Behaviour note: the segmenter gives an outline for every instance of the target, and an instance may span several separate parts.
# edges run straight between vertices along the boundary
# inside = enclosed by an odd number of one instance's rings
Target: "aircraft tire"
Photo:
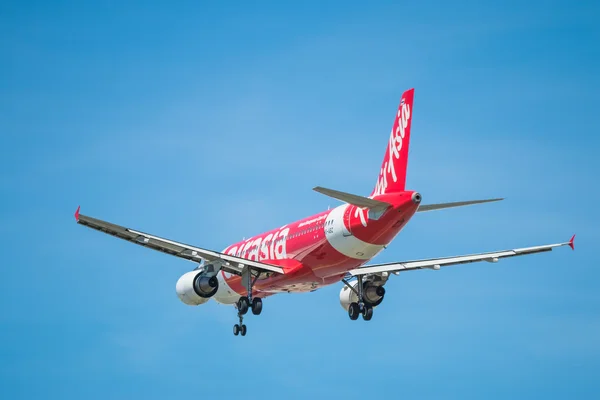
[[[255,297],[252,301],[252,307],[251,305],[252,313],[255,315],[260,315],[262,311],[262,306],[263,306],[261,298]]]
[[[360,314],[360,311],[358,303],[354,302],[352,303],[351,303],[348,309],[348,314],[350,319],[352,320],[356,320]]]
[[[244,315],[248,312],[249,306],[249,301],[247,297],[244,296],[239,298],[237,305],[238,307],[238,311],[240,315]]]
[[[369,321],[372,319],[373,313],[373,309],[371,306],[365,305],[362,312],[363,320],[368,321]]]

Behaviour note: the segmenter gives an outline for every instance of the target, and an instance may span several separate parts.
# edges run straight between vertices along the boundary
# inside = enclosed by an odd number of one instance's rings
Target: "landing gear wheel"
[[[373,315],[373,309],[371,306],[365,305],[363,308],[362,312],[363,320],[367,321],[371,320],[371,319]]]
[[[255,297],[252,301],[252,307],[251,305],[252,313],[255,315],[260,315],[260,314],[262,310],[262,302],[261,298]]]
[[[348,309],[348,314],[351,320],[356,320],[358,317],[360,313],[360,311],[358,303],[354,302],[352,303],[351,303]]]
[[[245,336],[247,332],[247,328],[245,324],[242,324],[240,330],[241,336]]]
[[[240,298],[237,303],[238,311],[240,315],[245,315],[247,312],[249,308],[249,301],[247,297],[240,297]]]
[[[237,337],[240,332],[240,326],[237,324],[235,324],[233,328],[233,334]],[[244,332],[242,336],[245,334],[245,325],[241,325],[244,327],[243,333]]]

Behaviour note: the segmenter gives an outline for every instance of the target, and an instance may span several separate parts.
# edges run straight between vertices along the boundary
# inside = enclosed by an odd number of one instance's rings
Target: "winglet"
[[[80,207],[79,205],[74,215],[77,222],[78,220],[79,222]]]
[[[568,241],[568,245],[572,248],[570,249],[574,250],[574,240],[576,235],[573,235],[569,242]]]

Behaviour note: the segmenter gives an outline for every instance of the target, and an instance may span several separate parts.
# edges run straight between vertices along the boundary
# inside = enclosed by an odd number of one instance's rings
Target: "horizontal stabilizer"
[[[496,198],[494,199],[477,200],[457,202],[447,203],[432,204],[426,205],[420,205],[417,212],[423,212],[436,210],[450,208],[465,206],[484,203],[500,201],[504,198]]]
[[[385,202],[372,199],[365,197],[330,189],[317,186],[312,189],[325,195],[347,203],[358,207],[371,209],[375,211],[381,211],[386,209],[392,204]]]

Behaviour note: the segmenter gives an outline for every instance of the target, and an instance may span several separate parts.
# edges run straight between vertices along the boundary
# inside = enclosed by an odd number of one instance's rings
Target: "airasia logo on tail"
[[[384,164],[381,169],[376,187],[373,196],[382,194],[386,191],[390,177],[393,182],[397,182],[398,180],[395,164],[400,158],[400,152],[406,134],[406,130],[410,122],[411,114],[410,105],[402,98],[400,107],[399,107],[394,125],[391,132],[388,144],[388,150],[386,154]]]

